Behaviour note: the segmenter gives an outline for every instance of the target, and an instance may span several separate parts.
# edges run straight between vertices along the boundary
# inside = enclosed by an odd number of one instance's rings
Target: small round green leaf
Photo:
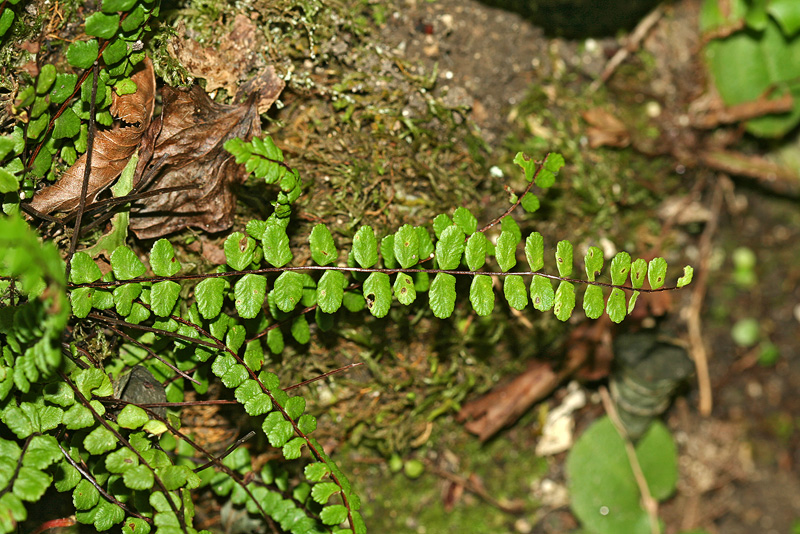
[[[170,465],[156,470],[156,474],[168,491],[172,491],[182,487],[186,484],[190,471],[188,467],[184,465]]]
[[[455,276],[445,273],[438,273],[431,284],[429,295],[430,308],[435,316],[440,319],[446,319],[453,313],[456,297],[455,285],[456,281]],[[456,229],[461,234],[461,230],[456,227],[451,227]]]
[[[119,14],[110,15],[99,12],[95,12],[85,19],[85,31],[87,35],[98,37],[104,39],[109,39],[114,36],[119,25]]]
[[[32,437],[30,441],[23,457],[22,465],[40,470],[44,470],[52,464],[63,457],[56,440],[53,436],[47,435],[37,435]]]
[[[224,278],[206,278],[196,286],[194,291],[199,313],[206,319],[212,319],[218,316],[221,310],[226,284]]]
[[[331,496],[340,492],[341,488],[336,484],[332,482],[323,482],[313,485],[311,492],[311,496],[314,501],[320,504],[326,504]]]
[[[344,275],[341,271],[329,270],[324,273],[317,286],[317,302],[321,311],[327,314],[334,313],[341,307],[344,293],[344,286],[346,282]]]
[[[385,236],[381,241],[380,246],[380,251],[384,268],[395,268],[397,264],[397,261],[394,254],[394,234]]]
[[[81,122],[79,118],[71,108],[66,108],[60,117],[58,117],[55,122],[52,135],[54,139],[72,138],[78,134],[80,130]]]
[[[607,305],[607,312],[612,321],[619,324],[626,316],[627,310],[625,295],[624,291],[619,288],[614,288],[609,297]]]
[[[269,432],[266,433],[271,446],[276,447],[283,447],[293,435],[294,431],[291,423],[285,420],[281,420],[276,422]]]
[[[544,255],[543,238],[541,234],[535,231],[526,238],[525,249],[526,258],[530,266],[531,271],[535,272],[541,269],[544,265]]]
[[[353,239],[352,251],[358,264],[363,268],[371,268],[378,260],[378,243],[373,229],[369,226],[362,226],[357,231]]]
[[[310,328],[305,315],[302,315],[293,320],[291,327],[291,334],[296,341],[301,344],[307,344],[310,340]]]
[[[56,77],[56,69],[53,64],[47,63],[41,67],[36,83],[36,93],[39,95],[45,95],[51,89]]]
[[[420,261],[427,261],[434,253],[434,246],[431,237],[426,228],[420,226],[415,228],[418,235],[419,245],[419,253]]]
[[[99,492],[95,486],[87,479],[82,479],[73,491],[73,504],[77,510],[87,510],[93,508],[99,502]]]
[[[72,94],[75,88],[77,81],[77,75],[73,74],[59,73],[56,77],[52,91],[50,93],[50,102],[53,104],[60,104],[67,100]]]
[[[260,393],[244,403],[245,411],[252,417],[262,415],[269,412],[272,408],[272,402],[268,395],[264,393]]]
[[[451,218],[445,214],[439,214],[434,218],[433,223],[433,227],[435,235],[437,239],[441,239],[442,234],[447,227],[453,225],[453,222]]]
[[[472,235],[477,229],[477,220],[473,214],[470,211],[463,207],[458,207],[453,214],[453,220],[454,224],[461,228],[462,231],[467,235]]]
[[[84,252],[76,252],[73,256],[71,261],[70,280],[72,283],[79,284],[95,282],[102,277],[102,273],[90,255]]]
[[[123,473],[129,469],[139,465],[139,459],[135,452],[125,447],[123,447],[113,452],[109,453],[105,458],[106,469],[112,473]]]
[[[283,334],[279,328],[274,328],[268,331],[267,338],[267,344],[270,350],[274,354],[279,354],[283,351],[284,345],[284,341]]]
[[[266,294],[267,281],[263,275],[248,273],[235,283],[234,287],[235,305],[239,316],[245,319],[251,319],[257,316],[262,308]]]
[[[470,289],[470,301],[477,315],[482,316],[487,316],[492,312],[494,305],[494,292],[492,288],[492,280],[490,276],[486,275],[476,275],[472,281]]]
[[[297,420],[298,427],[300,431],[307,435],[311,433],[316,429],[317,423],[316,418],[309,414],[304,414]]]
[[[79,404],[75,404],[65,412],[62,422],[69,430],[75,430],[91,426],[94,421],[92,414],[87,408]]]
[[[403,268],[409,268],[416,264],[420,261],[419,254],[419,236],[416,231],[411,225],[405,224],[396,232],[394,239],[394,254],[397,260]]]
[[[665,259],[661,257],[658,257],[651,260],[648,266],[648,280],[652,289],[657,289],[663,286],[666,277],[666,273],[668,265]]]
[[[410,305],[416,298],[416,290],[412,279],[407,273],[398,273],[393,288],[395,297],[402,305]]]
[[[299,437],[295,437],[297,438],[292,439],[285,444],[282,449],[282,453],[285,459],[290,460],[300,458],[301,454],[302,446],[306,443],[304,439]]]
[[[123,482],[126,487],[135,490],[146,490],[151,489],[154,483],[154,476],[152,471],[146,466],[142,465],[138,465],[123,472]]]
[[[240,232],[233,232],[226,240],[224,244],[224,249],[228,265],[235,270],[245,270],[253,260],[256,246],[256,241],[252,238]]]
[[[485,263],[488,241],[482,232],[476,232],[471,235],[467,241],[465,252],[465,258],[468,268],[472,271],[476,271],[482,267]]]
[[[554,312],[557,318],[562,321],[566,321],[570,318],[575,305],[575,295],[574,286],[571,282],[561,281],[557,289],[555,295]]]
[[[630,275],[631,279],[632,287],[637,289],[642,287],[644,282],[647,269],[647,262],[643,259],[639,258],[631,264],[631,268]]]
[[[229,388],[236,388],[246,380],[249,375],[246,368],[240,364],[235,364],[220,377],[224,385]]]
[[[66,54],[68,62],[74,67],[82,69],[88,69],[98,57],[99,46],[96,38],[85,42],[77,41],[72,43],[68,48]]]
[[[605,304],[601,287],[592,285],[587,287],[585,294],[584,293],[583,308],[587,317],[591,319],[598,319],[603,313],[605,308]]]
[[[337,257],[337,253],[333,239],[329,230],[325,225],[320,223],[314,227],[309,237],[309,242],[313,261],[321,266],[327,265],[336,261]]]
[[[384,273],[374,273],[370,274],[364,282],[363,287],[363,294],[368,308],[374,317],[380,318],[384,317],[388,312],[390,308],[392,299],[392,294],[389,276]]]
[[[336,505],[331,505],[324,507],[320,514],[320,518],[325,525],[336,525],[341,523],[347,519],[347,508],[343,505],[338,504]]]
[[[72,312],[77,318],[84,318],[88,315],[92,308],[92,296],[94,289],[86,287],[81,287],[71,290],[69,295]]]
[[[118,439],[105,427],[99,426],[87,435],[83,442],[84,446],[89,453],[98,455],[113,449],[116,445]]]
[[[623,252],[618,252],[612,260],[610,270],[613,285],[624,285],[631,267],[631,257],[627,252],[621,251]]]
[[[170,277],[175,275],[181,270],[181,263],[175,258],[174,249],[170,241],[162,238],[155,242],[151,248],[150,257],[151,268],[156,276]]]
[[[181,287],[178,283],[168,280],[153,284],[150,295],[151,301],[151,310],[156,316],[163,317],[170,315],[180,294]]]
[[[604,260],[602,249],[593,245],[587,252],[584,258],[585,268],[588,280],[591,281],[595,281],[596,275],[602,271]]]
[[[507,272],[516,265],[516,248],[518,241],[514,233],[507,231],[502,231],[500,236],[497,241],[495,251],[495,256],[502,272]]]
[[[535,308],[540,311],[546,311],[552,308],[554,304],[554,292],[550,280],[542,276],[534,275],[532,280],[530,289],[531,295],[531,300]]]
[[[115,277],[119,280],[128,280],[142,276],[146,272],[146,268],[133,251],[133,250],[126,246],[122,246],[116,248],[111,255],[111,264]]]
[[[378,241],[375,237],[375,232],[371,226],[361,226],[353,237],[353,255],[360,266],[365,269],[370,268],[378,262]]]
[[[304,469],[304,473],[307,479],[312,482],[318,482],[330,473],[330,469],[325,463],[321,462],[317,462],[306,465]],[[313,487],[312,489],[312,496],[313,494]]]
[[[524,210],[528,213],[533,213],[537,211],[540,207],[540,201],[538,197],[531,192],[527,192],[521,199],[521,204]]]
[[[284,312],[289,312],[295,307],[302,297],[303,291],[303,276],[299,273],[292,271],[285,271],[275,281],[272,293],[275,303],[280,310]]]
[[[117,417],[117,422],[121,427],[131,429],[137,429],[144,425],[150,418],[145,410],[133,404],[125,405]]]
[[[436,244],[436,257],[440,268],[446,270],[458,269],[465,246],[465,233],[457,226],[448,226],[442,231],[441,236]]]
[[[527,306],[528,302],[527,288],[521,275],[511,275],[504,278],[504,296],[511,307],[517,310],[522,310]]]
[[[284,228],[276,224],[268,224],[263,232],[262,245],[265,260],[274,267],[281,267],[287,264],[292,258],[288,237]]]
[[[571,276],[573,267],[573,246],[569,241],[563,240],[558,242],[556,253],[556,263],[560,277],[567,277]]]
[[[680,288],[685,286],[692,282],[693,274],[693,268],[690,266],[684,266],[684,274],[677,281],[677,287]]]

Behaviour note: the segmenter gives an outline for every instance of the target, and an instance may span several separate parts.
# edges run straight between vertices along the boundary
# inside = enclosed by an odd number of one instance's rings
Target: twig
[[[236,450],[239,446],[247,441],[253,437],[257,433],[254,431],[250,431],[250,432],[229,446],[227,450],[214,461],[209,461],[202,465],[194,469],[195,474],[196,473],[206,469],[214,465],[218,462],[222,460]]]
[[[88,188],[92,167],[93,148],[95,133],[95,123],[96,101],[99,71],[99,62],[95,59],[94,67],[89,114],[89,119],[87,141],[87,149],[83,180],[81,190],[78,209],[69,250],[66,259],[66,279],[69,280],[71,265],[71,260],[76,250],[79,237],[82,219],[86,204],[86,197],[88,193]]]
[[[605,386],[601,386],[599,390],[604,408],[612,423],[624,442],[626,453],[638,487],[642,497],[643,507],[648,515],[652,534],[660,534],[661,530],[658,518],[658,503],[652,496],[642,470],[634,447],[629,437],[619,416],[615,406]]]
[[[663,9],[660,5],[640,21],[626,40],[625,46],[620,49],[616,53],[607,63],[600,77],[593,82],[589,88],[589,94],[593,93],[609,79],[620,65],[625,61],[630,54],[638,49],[642,41],[653,27],[663,16]]]
[[[310,383],[320,380],[337,373],[345,371],[358,366],[364,365],[364,362],[356,362],[327,372],[313,378],[306,380],[294,385],[283,388],[284,391],[287,391],[304,386]]]
[[[153,520],[140,514],[134,510],[129,508],[126,504],[116,499],[113,495],[109,493],[97,482],[92,474],[86,469],[76,462],[62,446],[60,443],[56,443],[67,461],[81,474],[83,478],[90,482],[105,499],[118,506],[129,515],[143,520],[153,525]]]
[[[426,468],[436,475],[462,487],[474,494],[489,504],[506,513],[513,514],[518,514],[524,511],[524,508],[517,506],[513,503],[509,504],[505,504],[493,496],[480,484],[474,482],[468,478],[458,475],[437,467],[429,461],[425,460]]]
[[[178,375],[191,382],[200,386],[200,382],[193,378],[188,374],[178,368],[173,364],[159,355],[151,349],[142,343],[128,335],[123,331],[115,326],[108,324],[109,328],[122,337],[142,349],[146,351],[149,355],[165,365]],[[144,306],[150,309],[145,303],[140,303]]]
[[[689,336],[690,352],[696,366],[699,392],[699,410],[702,415],[710,416],[713,406],[713,401],[711,384],[708,366],[708,355],[702,333],[702,325],[700,316],[706,291],[712,237],[716,230],[723,199],[723,184],[729,184],[728,178],[716,182],[711,202],[711,216],[700,239],[699,248],[699,264],[692,294],[692,299],[687,316],[687,324]]]

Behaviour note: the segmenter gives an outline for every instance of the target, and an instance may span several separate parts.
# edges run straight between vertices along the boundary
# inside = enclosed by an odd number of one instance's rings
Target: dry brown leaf
[[[246,15],[238,14],[235,19],[229,34],[221,38],[218,47],[204,47],[186,36],[185,24],[179,24],[175,30],[178,36],[169,42],[169,52],[179,60],[191,75],[206,80],[206,92],[211,93],[220,88],[226,90],[229,95],[237,95],[237,99],[243,95],[259,94],[258,113],[267,112],[284,87],[284,82],[276,75],[273,67],[267,67],[260,70],[256,76],[240,85],[250,71],[258,68],[256,51],[263,49],[263,39],[254,23]]]
[[[240,101],[244,98],[254,94],[257,94],[257,108],[259,114],[267,113],[272,106],[284,88],[285,84],[284,80],[279,77],[275,71],[274,67],[270,66],[261,71],[258,75],[241,84],[236,94],[236,100]]]
[[[163,109],[161,120],[152,122],[151,130],[161,130],[156,137],[151,131],[145,136],[155,138],[155,146],[148,165],[138,169],[133,183],[140,191],[192,185],[192,189],[167,193],[143,199],[134,204],[131,211],[130,229],[141,239],[156,238],[187,227],[195,227],[208,232],[217,232],[229,229],[232,225],[236,199],[233,189],[247,177],[244,170],[223,147],[225,142],[234,137],[248,139],[260,134],[260,121],[254,96],[242,105],[224,105],[213,102],[200,87],[196,86],[187,91],[164,86],[162,91]]]
[[[591,125],[586,131],[589,142],[591,148],[596,148],[602,146],[610,146],[620,148],[627,146],[630,142],[630,135],[625,124],[610,113],[600,108],[594,108],[582,113],[583,118]]]
[[[155,97],[155,78],[152,64],[147,57],[131,78],[137,85],[137,91],[132,94],[120,96],[114,94],[110,112],[129,126],[117,125],[110,130],[99,130],[95,135],[92,159],[92,167],[89,179],[86,202],[91,203],[98,193],[111,184],[120,174],[139,144],[143,134],[149,127],[153,112]],[[32,208],[44,213],[50,213],[54,211],[70,211],[79,205],[85,169],[86,155],[85,153],[64,174],[57,182],[37,192],[31,203]]]

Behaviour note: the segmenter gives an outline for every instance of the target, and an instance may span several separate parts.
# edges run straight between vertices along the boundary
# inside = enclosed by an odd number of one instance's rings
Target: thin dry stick
[[[600,77],[593,82],[589,88],[589,92],[593,93],[609,79],[620,65],[624,62],[631,53],[636,51],[645,37],[663,15],[663,8],[659,6],[639,22],[627,39],[624,47],[617,51],[615,55],[608,61]]]
[[[699,392],[699,411],[704,416],[710,416],[713,406],[713,401],[711,384],[708,365],[708,356],[704,339],[702,333],[702,326],[700,316],[706,292],[709,259],[711,254],[711,241],[717,227],[723,199],[723,186],[728,183],[727,178],[716,182],[711,202],[711,216],[700,239],[699,248],[700,263],[695,280],[691,303],[687,317],[687,323],[690,346],[690,352],[696,366]]]
[[[626,453],[638,487],[642,496],[642,500],[643,506],[648,515],[652,534],[660,534],[661,530],[658,518],[658,503],[652,496],[637,457],[635,449],[631,441],[628,436],[623,424],[619,417],[617,410],[606,388],[602,385],[599,390],[604,408],[612,423],[623,440],[625,444]]]

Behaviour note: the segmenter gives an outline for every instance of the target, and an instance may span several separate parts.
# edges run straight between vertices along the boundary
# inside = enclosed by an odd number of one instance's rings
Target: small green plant
[[[594,422],[575,443],[568,456],[566,466],[572,509],[588,531],[594,534],[614,534],[624,532],[630,534],[648,534],[653,533],[651,519],[641,503],[642,495],[625,449],[625,442],[607,416]],[[674,492],[678,474],[677,465],[677,450],[669,430],[657,420],[636,444],[635,453],[650,495],[657,502],[667,498]]]
[[[246,222],[245,231],[231,233],[224,242],[225,262],[210,273],[187,272],[170,240],[160,238],[143,254],[126,242],[130,202],[139,198],[130,183],[137,155],[128,153],[111,198],[97,201],[87,193],[97,124],[111,126],[114,97],[142,90],[130,77],[145,55],[139,42],[160,10],[158,2],[143,0],[107,0],[84,20],[88,39],[67,45],[64,57],[79,74],[47,64],[15,98],[13,133],[0,139],[0,187],[5,215],[0,222],[0,419],[5,427],[0,449],[0,532],[11,532],[28,516],[26,504],[40,500],[49,487],[72,495],[76,520],[102,531],[115,527],[125,532],[196,532],[193,495],[203,487],[283,530],[291,533],[366,532],[359,495],[313,435],[317,422],[306,410],[306,400],[279,381],[270,354],[282,354],[288,335],[301,345],[310,341],[309,312],[322,332],[335,327],[335,314],[342,308],[384,318],[395,300],[409,307],[424,293],[434,316],[447,320],[462,296],[480,316],[492,313],[496,301],[491,277],[503,278],[503,296],[513,309],[551,310],[563,322],[571,317],[577,304],[576,285],[586,285],[581,305],[587,317],[607,316],[619,323],[632,311],[640,293],[666,290],[667,261],[660,257],[647,262],[620,251],[610,262],[608,283],[597,279],[606,264],[601,249],[592,246],[583,257],[586,279],[573,276],[573,244],[560,240],[553,253],[557,274],[545,273],[545,239],[536,231],[525,237],[510,213],[519,206],[532,213],[540,206],[532,186],[551,187],[565,160],[553,152],[538,162],[519,153],[516,160],[529,184],[503,215],[479,228],[477,218],[463,207],[435,217],[430,228],[406,224],[380,239],[370,226],[359,226],[345,253],[325,224],[316,224],[307,239],[311,264],[293,265],[291,206],[302,193],[302,180],[269,136],[227,140],[225,147],[246,172],[278,189],[270,216]],[[231,391],[237,405],[255,422],[258,434],[283,458],[254,471],[248,450],[236,440],[223,455],[210,451],[181,429],[181,412],[188,390],[204,395],[215,381]],[[35,212],[29,204],[42,180],[54,180],[83,160],[83,191],[70,201],[78,206],[62,219]],[[76,250],[78,241],[90,251],[101,240],[80,235],[84,212],[113,217],[114,237],[102,236],[111,269],[104,273],[91,253]],[[151,377],[167,402],[144,402],[126,394],[132,375]],[[73,234],[69,240],[43,239],[18,213],[23,210]],[[0,15],[0,28],[8,35],[14,32],[17,14],[9,2]],[[456,277],[470,277],[469,293],[458,295]],[[693,271],[687,266],[676,287],[690,283]],[[419,465],[405,465],[408,476],[419,476]],[[517,254],[523,250],[528,267],[517,267]],[[488,260],[498,269],[485,270]]]
[[[761,137],[779,137],[791,130],[800,122],[800,34],[800,3],[793,0],[770,0],[753,2],[742,0],[723,2],[716,0],[704,0],[701,13],[701,30],[711,38],[706,47],[706,55],[714,81],[725,104],[730,106],[755,101],[761,98],[773,98],[790,93],[795,103],[789,113],[767,115],[747,121],[746,126],[748,132]]]

